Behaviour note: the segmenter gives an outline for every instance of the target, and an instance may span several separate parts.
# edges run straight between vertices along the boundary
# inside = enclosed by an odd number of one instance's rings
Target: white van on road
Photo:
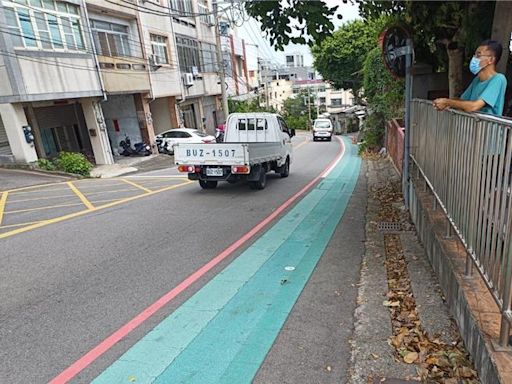
[[[319,139],[325,139],[329,141],[333,140],[332,139],[333,131],[333,127],[332,123],[330,119],[317,119],[314,121],[313,130],[313,140],[316,141]]]

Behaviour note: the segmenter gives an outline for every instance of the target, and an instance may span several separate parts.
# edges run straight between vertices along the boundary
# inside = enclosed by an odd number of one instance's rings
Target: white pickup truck
[[[264,189],[266,184],[266,174],[270,171],[274,171],[284,177],[289,175],[290,164],[292,160],[292,150],[291,137],[295,136],[295,131],[288,129],[283,119],[278,114],[262,113],[235,113],[228,116],[223,143],[199,144],[179,144],[175,146],[175,162],[180,172],[188,173],[189,180],[198,180],[200,185],[204,189],[215,188],[220,180],[234,183],[240,180],[247,180],[251,189]]]

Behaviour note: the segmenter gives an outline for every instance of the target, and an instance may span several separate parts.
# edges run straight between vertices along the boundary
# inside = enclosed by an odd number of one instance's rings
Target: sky
[[[246,51],[248,59],[248,70],[257,69],[257,63],[255,58],[260,57],[271,60],[276,64],[285,65],[285,54],[302,53],[304,57],[304,65],[308,66],[312,66],[312,58],[308,45],[301,45],[291,44],[285,48],[284,52],[276,52],[270,45],[264,34],[260,29],[260,25],[255,19],[250,19],[237,29],[237,35],[246,41]],[[358,9],[357,4],[345,4],[340,0],[323,0],[330,7],[337,5],[339,6],[337,13],[332,20],[336,29],[345,22],[359,18]],[[340,20],[335,16],[342,13],[343,18]]]

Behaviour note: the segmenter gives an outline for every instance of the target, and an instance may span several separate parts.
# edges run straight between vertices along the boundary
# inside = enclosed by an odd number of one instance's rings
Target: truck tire
[[[260,175],[258,180],[249,182],[249,187],[254,190],[261,190],[265,188],[266,184],[266,172],[264,168],[263,167],[260,171]]]
[[[284,165],[283,166],[282,171],[280,173],[281,178],[285,178],[289,176],[289,170],[290,164],[289,159],[288,157]]]
[[[217,187],[218,182],[216,181],[199,180],[199,185],[200,183],[201,188],[206,189],[213,189]]]

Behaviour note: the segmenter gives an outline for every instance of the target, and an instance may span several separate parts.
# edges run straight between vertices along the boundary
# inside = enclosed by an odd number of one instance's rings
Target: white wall
[[[88,92],[100,94],[100,85],[93,59],[77,58],[44,57],[44,62],[34,62],[32,58],[23,59],[23,56],[18,56],[18,61],[25,86],[27,94],[61,93],[70,92]]]

